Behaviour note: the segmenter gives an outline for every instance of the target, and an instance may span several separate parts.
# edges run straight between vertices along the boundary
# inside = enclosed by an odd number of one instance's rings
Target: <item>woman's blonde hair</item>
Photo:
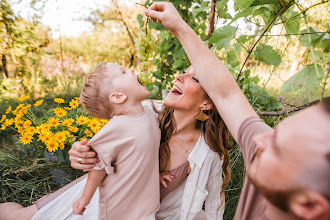
[[[225,200],[225,195],[224,191],[228,184],[230,180],[231,175],[229,165],[230,158],[229,154],[230,144],[230,134],[224,122],[220,116],[216,107],[212,101],[207,97],[209,101],[212,105],[212,109],[203,112],[210,118],[204,122],[197,120],[196,123],[196,129],[200,129],[203,134],[206,142],[212,151],[217,152],[219,156],[222,161],[222,167],[223,175],[224,179],[221,187],[220,198],[222,202],[220,208],[223,204]],[[160,171],[168,171],[170,163],[170,154],[169,141],[172,135],[176,130],[176,126],[173,114],[174,112],[173,108],[169,107],[164,104],[163,109],[158,113],[158,117],[160,124],[161,135],[160,154]]]
[[[88,113],[97,118],[101,119],[105,119],[110,120],[112,112],[111,106],[109,100],[110,91],[109,86],[105,87],[104,88],[103,84],[110,81],[106,80],[107,76],[105,73],[107,71],[107,63],[102,62],[98,65],[90,74],[87,78],[85,83],[82,89],[80,97],[80,103],[84,106]]]

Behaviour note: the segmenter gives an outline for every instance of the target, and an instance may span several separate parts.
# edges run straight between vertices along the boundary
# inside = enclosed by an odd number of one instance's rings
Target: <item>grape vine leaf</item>
[[[323,71],[322,67],[319,65],[317,65],[312,64],[305,67],[290,78],[284,83],[281,89],[281,92],[290,92],[294,91],[301,90],[302,92],[308,90],[306,89],[316,90],[320,84],[321,80],[322,82]],[[321,75],[320,78],[317,74],[316,68]]]
[[[279,54],[274,50],[272,48],[270,45],[259,45],[261,46],[257,46],[255,51],[254,53],[255,59],[267,64],[271,64],[277,66],[281,63],[281,58]]]
[[[228,12],[228,4],[227,6],[228,0],[218,0],[216,3],[216,10],[219,18],[231,19],[232,17]]]
[[[238,0],[236,1],[234,6],[235,10],[241,9],[245,9],[251,6],[251,4],[256,0]]]
[[[256,0],[250,5],[253,6],[263,5],[270,4],[281,4],[279,0]]]
[[[208,1],[205,1],[201,3],[200,7],[196,7],[192,10],[193,12],[196,16],[201,12],[206,10],[210,8],[211,6]]]
[[[300,40],[301,45],[305,46],[306,47],[314,46],[322,49],[326,52],[328,52],[330,49],[330,38],[329,34],[323,33],[317,33],[320,32],[319,30],[313,27],[310,27],[312,28],[302,30],[301,33],[314,33],[312,34],[306,34],[301,36],[299,40]]]
[[[230,43],[230,42],[235,36],[237,28],[229,25],[216,30],[215,30],[209,41],[210,43],[215,44],[216,44],[216,48],[219,50],[224,47],[226,49],[229,47]]]
[[[283,15],[285,18],[284,26],[287,34],[292,34],[297,33],[299,32],[300,24],[300,18],[299,13],[294,11],[295,12],[286,11]]]

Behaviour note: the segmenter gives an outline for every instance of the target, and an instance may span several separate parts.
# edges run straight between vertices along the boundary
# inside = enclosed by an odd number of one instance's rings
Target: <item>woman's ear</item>
[[[115,92],[111,93],[111,94],[109,98],[112,103],[116,104],[120,104],[124,103],[127,99],[127,97],[124,93],[118,92]]]
[[[328,200],[323,196],[320,193],[312,191],[307,191],[309,192],[302,193],[297,195],[292,198],[289,205],[292,212],[297,216],[303,219],[313,220],[328,219],[329,219],[330,215],[330,204]]]
[[[202,107],[202,110],[208,110],[212,109],[212,105],[210,101],[205,101],[201,107]]]

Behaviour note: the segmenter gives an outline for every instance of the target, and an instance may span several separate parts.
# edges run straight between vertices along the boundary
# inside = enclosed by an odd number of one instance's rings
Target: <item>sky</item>
[[[92,24],[83,20],[83,19],[88,17],[93,10],[102,9],[106,6],[110,6],[111,0],[47,0],[42,12],[41,22],[51,28],[54,38],[58,37],[60,33],[66,36],[78,36],[84,32],[88,31],[92,29]],[[23,18],[31,18],[34,12],[29,4],[32,0],[12,0],[8,2],[12,2],[14,12],[18,14]],[[129,7],[135,3],[140,1],[126,0],[124,1]]]

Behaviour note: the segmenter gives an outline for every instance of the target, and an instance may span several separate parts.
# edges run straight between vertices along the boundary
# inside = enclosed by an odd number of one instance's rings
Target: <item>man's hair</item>
[[[327,97],[323,99],[322,100],[321,106],[325,109],[328,115],[330,116],[330,96],[328,97]]]
[[[330,186],[329,188],[330,182],[330,150],[330,146],[329,148],[330,143],[328,143],[328,148],[325,157],[326,157],[327,165],[326,167],[329,169],[325,170],[326,173],[324,174],[327,175],[326,180],[328,185],[327,189],[325,193],[325,195],[330,202]],[[327,115],[330,119],[330,96],[323,99],[321,105],[326,112]]]
[[[109,120],[111,117],[111,106],[109,100],[110,91],[109,86],[105,87],[101,86],[109,80],[106,80],[107,76],[105,73],[107,70],[107,63],[102,62],[93,70],[87,78],[85,83],[82,89],[80,97],[80,103],[84,106],[88,113],[97,118],[101,119],[105,119]]]

